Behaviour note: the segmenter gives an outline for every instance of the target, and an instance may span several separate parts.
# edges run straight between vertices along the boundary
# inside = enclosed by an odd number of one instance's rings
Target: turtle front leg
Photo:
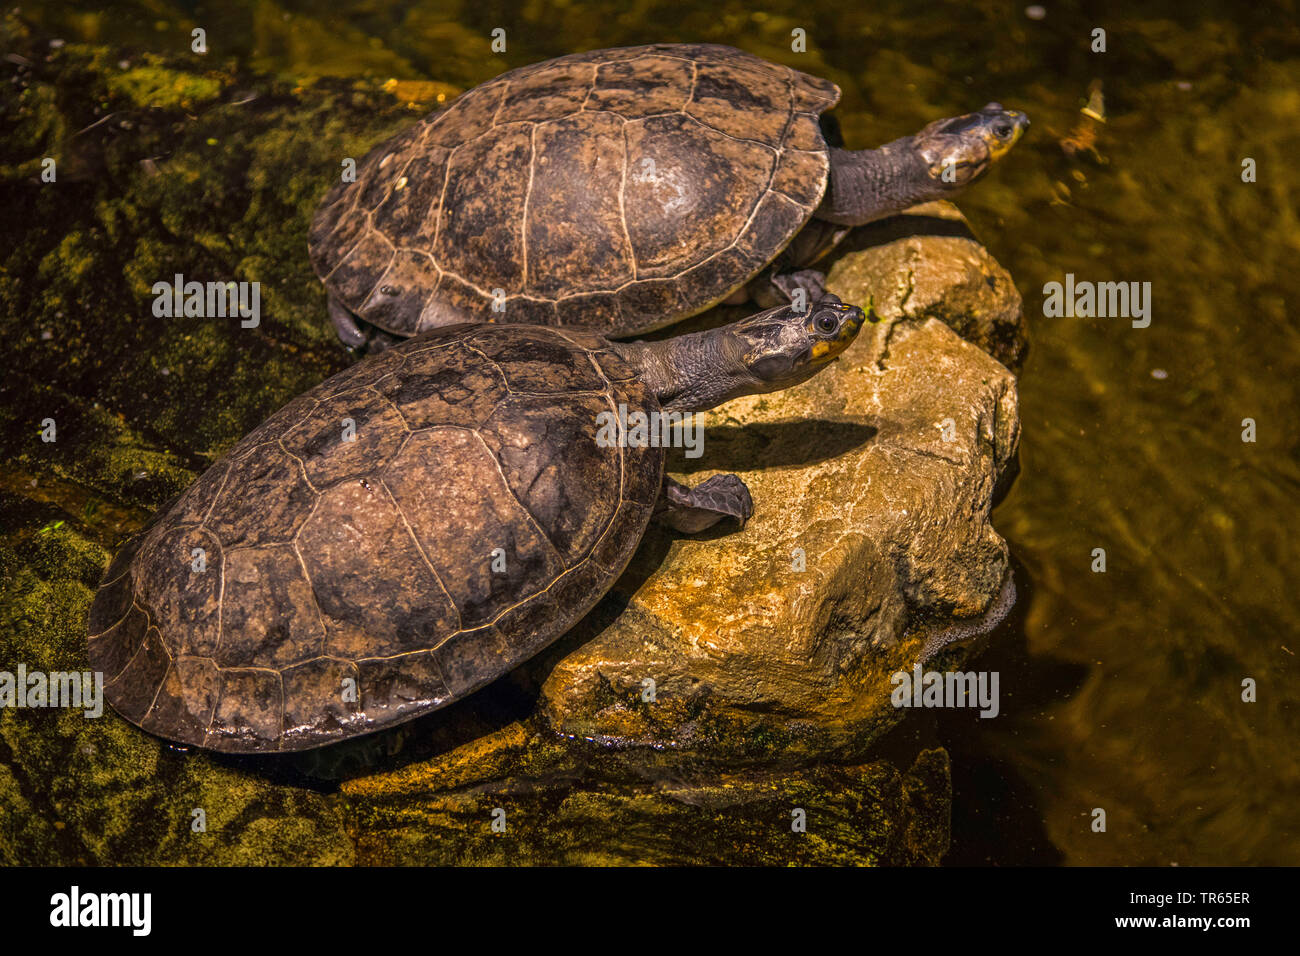
[[[742,480],[734,474],[715,475],[692,489],[665,476],[664,488],[655,512],[655,520],[682,533],[693,534],[705,530],[727,517],[736,517],[742,528],[753,513],[753,503],[748,489]]]
[[[370,339],[362,330],[357,322],[356,316],[350,311],[334,296],[330,295],[328,299],[328,313],[341,341],[350,348],[362,349]]]
[[[329,298],[329,313],[339,338],[347,346],[368,355],[378,353],[404,340],[403,338],[373,326],[359,322],[356,316],[332,295]]]
[[[812,310],[828,292],[825,286],[826,273],[812,269],[803,269],[797,271],[772,275],[769,283],[782,293],[786,299],[776,301],[769,308],[787,301],[792,302],[796,301],[796,290],[803,290],[805,310]]]
[[[788,272],[778,271],[779,267],[775,266],[767,269],[749,283],[747,290],[751,299],[762,308],[766,309],[795,302],[797,290],[802,290],[805,309],[812,309],[827,293],[824,272],[812,269],[802,269]]]

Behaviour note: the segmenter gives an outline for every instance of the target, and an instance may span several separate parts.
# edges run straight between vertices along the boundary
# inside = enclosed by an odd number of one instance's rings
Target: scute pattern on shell
[[[204,474],[115,557],[91,606],[89,647],[92,666],[105,674],[105,694],[115,710],[148,731],[184,743],[233,752],[304,750],[404,721],[465,695],[541,650],[589,610],[623,570],[644,533],[662,484],[663,450],[596,445],[596,415],[619,405],[652,412],[658,403],[627,365],[593,332],[484,324],[434,330],[342,372],[275,413]],[[490,568],[494,548],[505,550],[506,573]],[[206,572],[191,569],[196,547],[206,553]],[[345,701],[344,680],[355,680],[358,701]],[[355,440],[344,441],[344,418],[355,422]]]
[[[701,311],[726,297],[774,258],[811,216],[826,189],[829,164],[817,116],[837,103],[840,90],[832,83],[725,46],[662,44],[575,54],[511,71],[475,88],[370,153],[358,167],[356,183],[337,183],[326,197],[312,227],[308,248],[317,274],[346,307],[371,324],[402,335],[466,319],[585,326],[618,335],[649,331]],[[493,312],[495,290],[501,290],[505,312]]]

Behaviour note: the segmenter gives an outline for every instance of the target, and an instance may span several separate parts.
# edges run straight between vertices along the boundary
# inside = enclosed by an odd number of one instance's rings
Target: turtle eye
[[[824,334],[832,334],[839,330],[839,321],[837,316],[830,312],[823,312],[816,318],[816,327],[818,331]]]
[[[1012,133],[1012,128],[1010,124],[1004,121],[995,125],[994,130],[995,135],[1000,139],[1007,139]]]

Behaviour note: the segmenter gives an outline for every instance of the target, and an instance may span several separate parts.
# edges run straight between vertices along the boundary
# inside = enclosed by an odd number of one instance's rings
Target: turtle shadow
[[[703,436],[703,455],[688,459],[683,449],[674,449],[670,454],[667,465],[669,471],[687,475],[702,471],[752,471],[772,468],[808,466],[845,455],[869,443],[878,433],[877,427],[857,422],[815,419],[806,421],[713,426],[705,428]]]
[[[247,754],[205,753],[214,763],[264,778],[268,782],[329,794],[337,792],[341,785],[352,779],[396,771],[408,765],[441,756],[473,740],[496,733],[515,722],[527,718],[534,708],[536,696],[528,694],[506,675],[464,699],[394,727],[310,750],[283,754]]]
[[[920,207],[913,211],[909,211],[851,230],[826,259],[828,265],[848,253],[882,245],[901,239],[916,237],[956,237],[978,241],[966,221],[959,216],[954,207],[952,212],[944,214],[929,211],[929,207]]]

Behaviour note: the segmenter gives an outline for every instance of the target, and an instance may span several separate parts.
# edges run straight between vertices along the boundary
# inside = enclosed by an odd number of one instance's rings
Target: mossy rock
[[[942,750],[924,750],[905,774],[883,760],[856,766],[819,765],[799,770],[667,775],[658,780],[609,775],[592,765],[576,773],[559,746],[521,724],[513,724],[437,759],[348,782],[343,789],[360,862],[379,864],[524,865],[679,865],[686,864],[795,865],[937,865],[947,849],[951,787],[948,757]]]

